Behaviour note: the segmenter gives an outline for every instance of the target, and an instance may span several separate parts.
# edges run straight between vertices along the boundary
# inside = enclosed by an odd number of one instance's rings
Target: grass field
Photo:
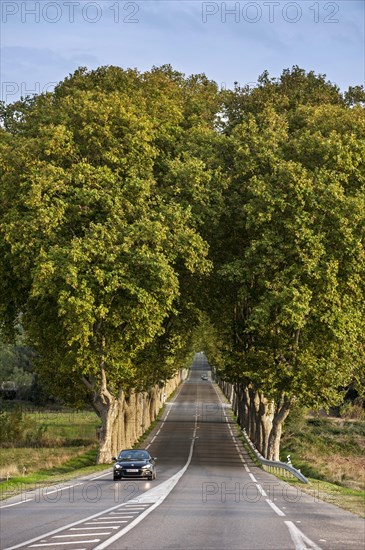
[[[348,420],[337,418],[306,418],[298,422],[291,421],[285,429],[282,441],[282,460],[286,461],[286,455],[290,454],[293,465],[301,470],[305,475],[316,479],[323,480],[354,490],[365,490],[365,421],[359,420]]]
[[[97,430],[100,425],[100,421],[94,413],[86,411],[77,412],[35,411],[23,411],[21,421],[26,428],[42,435],[38,445],[32,446],[21,446],[21,440],[15,441],[13,445],[8,442],[0,450],[0,499],[4,499],[24,491],[31,490],[49,485],[62,483],[74,477],[86,475],[95,471],[104,470],[111,466],[105,465],[96,465],[97,451]],[[142,437],[134,444],[139,446],[156,424],[159,419],[156,419]],[[162,416],[165,406],[159,412],[158,418]]]
[[[21,442],[16,440],[4,444],[0,452],[0,479],[6,479],[12,477],[27,476],[40,470],[48,470],[59,467],[69,461],[89,452],[97,447],[97,429],[101,422],[92,411],[68,412],[42,411],[22,411],[22,426],[30,427],[36,433],[40,433],[39,439],[31,446],[21,446]]]
[[[97,429],[100,424],[100,421],[94,412],[88,411],[52,412],[41,412],[31,412],[27,413],[31,420],[39,425],[45,426],[46,430],[44,434],[45,442],[49,441],[53,446],[57,446],[66,444],[71,445],[95,444],[97,441]]]
[[[60,462],[57,467],[54,460],[52,468],[47,468],[45,464],[32,473],[28,473],[23,476],[16,476],[12,477],[7,481],[0,482],[0,499],[5,499],[25,491],[34,490],[46,486],[57,484],[61,484],[71,479],[93,473],[100,470],[104,470],[110,466],[103,465],[96,465],[97,447],[87,450],[85,447],[79,450],[79,455],[75,454],[75,449],[73,446],[69,455],[66,448],[64,457],[59,457]],[[65,461],[63,459],[68,453],[69,458]]]
[[[281,448],[281,459],[286,462],[286,457],[290,453],[292,463],[295,467],[300,469],[304,475],[310,479],[310,485],[300,487],[305,493],[316,494],[318,498],[332,503],[361,516],[365,518],[365,421],[336,418],[296,417],[295,414],[285,427]]]

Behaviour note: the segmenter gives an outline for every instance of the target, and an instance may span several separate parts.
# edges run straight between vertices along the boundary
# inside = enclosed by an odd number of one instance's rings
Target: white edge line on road
[[[318,546],[301,532],[291,521],[285,521],[285,523],[288,527],[291,537],[295,546],[295,550],[320,550],[322,549]],[[268,496],[251,472],[246,463],[243,463],[245,470],[249,475],[252,481],[255,482],[258,489],[262,496]],[[286,514],[277,506],[270,499],[266,499],[266,501],[273,510],[280,516],[286,516]],[[235,447],[239,449],[237,444],[227,417],[226,413],[224,412],[225,419],[229,427],[230,433],[235,443]],[[218,392],[215,386],[213,386],[219,399],[220,399]],[[241,455],[240,456],[241,460],[243,461]]]
[[[3,506],[0,507],[0,510],[2,510],[2,509],[14,506],[25,503],[26,502],[30,501],[34,501],[36,499],[31,498],[29,499],[25,499],[15,503]]]
[[[6,550],[15,550],[31,544],[32,543],[51,536],[62,531],[81,524],[108,513],[124,506],[130,505],[133,501],[128,501],[125,503],[116,505],[91,516],[82,519],[31,539],[10,547],[3,549]],[[196,418],[193,436],[188,459],[184,467],[173,476],[166,481],[171,482],[172,481],[170,490],[162,497],[157,501],[156,505],[160,504],[167,496],[185,472],[191,461],[195,440],[197,424],[197,420]],[[140,516],[148,515],[145,513],[153,510],[149,508],[144,512],[130,524],[130,526],[135,525]],[[143,494],[148,497],[148,493],[150,493],[159,487],[159,486]],[[118,535],[124,534],[126,527]],[[138,500],[133,502],[139,504]],[[104,542],[111,542],[111,538],[110,540]],[[167,482],[163,482],[162,486]],[[103,546],[104,549],[107,546]],[[156,507],[154,504],[153,508]]]
[[[42,490],[46,495],[47,496],[54,493],[75,487],[81,485],[85,482],[81,482],[73,485],[67,485],[63,487],[59,487],[56,489],[52,491],[46,491],[46,488],[42,488]],[[26,502],[35,500],[35,498],[28,498],[30,499],[25,499],[18,502],[12,504],[6,505],[0,507],[0,510],[10,507],[25,503]]]
[[[266,492],[263,489],[261,485],[257,483],[257,485],[258,489],[262,496],[267,496]]]
[[[183,468],[161,485],[165,485],[165,488],[159,498],[148,508],[136,518],[130,524],[107,540],[97,546],[92,550],[103,550],[122,537],[142,521],[148,515],[163,502],[168,495],[174,488],[189,466],[192,458],[197,428],[197,419],[196,417],[193,436],[187,461]],[[148,491],[138,498],[141,499],[148,499]],[[149,492],[153,494],[154,488]],[[156,492],[157,492],[159,486],[156,486]],[[139,500],[135,500],[136,504]],[[129,504],[133,503],[129,500]]]
[[[289,530],[290,535],[295,546],[295,550],[302,550],[306,549],[317,550],[321,550],[321,548],[305,535],[299,530],[293,522],[289,521],[283,522],[286,524]]]
[[[236,441],[236,437],[232,432],[232,431],[226,412],[224,412],[224,414],[225,420],[228,425],[230,433],[232,437],[234,443],[237,450],[242,463],[246,471],[254,482],[258,482],[250,472],[250,470],[246,463],[244,458],[241,453],[240,448],[237,443]],[[221,405],[223,405],[221,398],[214,384],[213,387]],[[263,490],[262,496],[266,496],[266,494]]]
[[[293,522],[289,521],[284,522],[288,528],[293,542],[295,546],[295,550],[321,550],[321,548],[299,530]],[[258,489],[262,496],[268,496],[251,472],[246,463],[244,463],[244,467],[246,471],[249,475],[253,482],[255,482]],[[280,516],[286,516],[286,514],[277,506],[270,499],[266,499],[266,501],[273,510]],[[229,431],[234,441],[235,439],[231,427],[229,423],[228,418],[225,412],[224,413],[225,419],[229,427]],[[219,399],[220,399],[218,392],[215,386],[213,386]],[[239,449],[237,444],[235,441],[235,447]],[[243,460],[240,454],[241,461],[243,462]]]
[[[266,499],[266,501],[273,510],[280,516],[285,516],[285,513],[280,510],[270,499]]]
[[[85,483],[81,482],[73,485],[62,487],[60,487],[52,491],[45,491],[45,494],[48,498],[48,495],[56,493],[60,491],[61,491],[72,488],[76,486],[82,485]],[[43,490],[44,492],[44,489]]]
[[[180,387],[177,393],[173,399],[172,401],[168,402],[165,403],[167,409],[168,406],[168,410],[165,411],[165,413],[161,421],[162,422],[159,429],[156,433],[155,437],[151,440],[149,444],[145,446],[146,450],[150,448],[151,445],[154,441],[156,437],[159,433],[163,427],[171,411],[171,406],[180,392],[182,387],[185,380],[183,380],[180,385]]]
[[[90,481],[94,481],[95,480],[106,476],[111,474],[111,470],[109,469],[108,471],[98,476],[92,478]]]

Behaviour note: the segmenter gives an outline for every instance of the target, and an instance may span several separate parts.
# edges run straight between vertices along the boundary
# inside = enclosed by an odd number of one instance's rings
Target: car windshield
[[[149,455],[146,451],[136,450],[124,450],[119,454],[118,459],[127,461],[130,460],[130,461],[135,460],[145,460],[149,459]]]

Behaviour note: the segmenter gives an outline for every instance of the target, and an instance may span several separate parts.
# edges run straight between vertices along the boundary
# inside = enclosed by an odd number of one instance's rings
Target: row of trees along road
[[[108,66],[91,72],[81,68],[58,85],[54,92],[2,106],[0,216],[0,300],[2,332],[10,337],[19,319],[38,358],[36,368],[53,392],[74,403],[89,399],[102,420],[99,462],[109,462],[115,442],[122,397],[162,384],[190,359],[195,346],[203,347],[222,378],[234,384],[239,400],[240,419],[264,456],[278,458],[281,427],[294,402],[318,408],[338,400],[338,388],[364,376],[364,236],[365,120],[362,89],[356,86],[343,94],[323,77],[295,67],[274,80],[265,72],[254,89],[242,88],[223,92],[203,75],[187,77],[166,66],[143,73]]]

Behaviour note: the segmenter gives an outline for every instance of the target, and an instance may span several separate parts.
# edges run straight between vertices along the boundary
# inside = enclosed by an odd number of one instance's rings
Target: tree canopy
[[[203,343],[224,378],[260,394],[267,415],[280,424],[295,401],[314,407],[335,403],[340,387],[364,376],[364,311],[365,122],[362,87],[354,86],[344,94],[323,76],[294,67],[273,79],[265,72],[259,77],[257,87],[222,92],[204,74],[187,77],[166,65],[144,73],[107,66],[91,72],[82,67],[59,84],[54,92],[2,106],[1,146],[0,247],[0,310],[3,332],[10,334],[20,314],[28,339],[39,356],[38,371],[64,396],[89,393],[100,415],[123,391],[142,390],[168,379],[186,360],[197,341]]]
[[[256,89],[240,89],[226,93],[226,136],[225,174],[229,182],[224,200],[225,210],[221,218],[217,239],[212,242],[215,284],[218,295],[226,301],[219,304],[216,311],[226,357],[220,372],[233,382],[246,384],[268,400],[266,407],[273,401],[277,415],[285,416],[294,402],[316,408],[333,404],[339,399],[339,387],[364,378],[364,288],[365,274],[364,237],[365,195],[364,191],[365,125],[364,109],[359,105],[350,107],[337,88],[320,76],[294,68],[277,79],[270,79],[264,73]],[[277,449],[270,457],[277,457]]]

